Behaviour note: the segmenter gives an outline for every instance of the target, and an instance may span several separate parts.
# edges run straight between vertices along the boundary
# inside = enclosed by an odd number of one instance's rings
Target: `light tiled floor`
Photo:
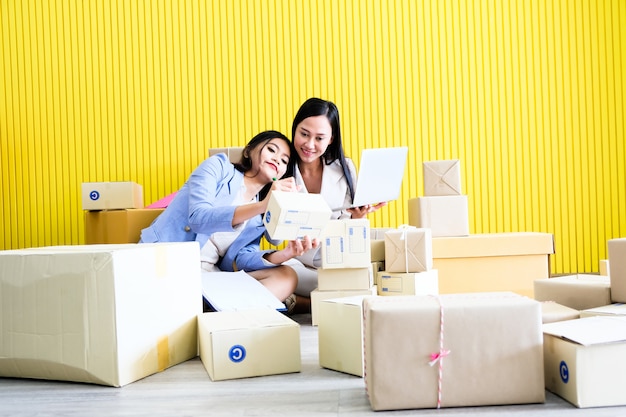
[[[102,417],[143,415],[156,416],[357,416],[365,415],[388,416],[473,416],[477,415],[514,416],[626,416],[626,407],[612,407],[580,410],[547,391],[545,404],[510,406],[380,412],[371,411],[362,378],[320,368],[318,363],[317,328],[310,325],[310,315],[293,316],[301,325],[302,369],[300,373],[213,382],[209,378],[200,360],[194,359],[121,388],[115,388],[84,384],[0,378],[0,416],[87,416]]]

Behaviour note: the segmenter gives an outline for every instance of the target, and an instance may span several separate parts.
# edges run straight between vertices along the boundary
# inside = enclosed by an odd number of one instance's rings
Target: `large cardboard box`
[[[542,312],[542,322],[543,324],[561,321],[576,319],[580,318],[581,315],[579,311],[552,301],[545,301],[541,302]]]
[[[577,310],[582,310],[607,305],[611,303],[611,291],[609,278],[605,276],[585,274],[577,274],[544,279],[539,279],[534,281],[534,298],[539,301],[552,301]]]
[[[433,269],[432,235],[430,229],[410,226],[388,231],[385,234],[385,270],[389,272],[421,272]]]
[[[626,348],[626,318],[596,316],[547,324],[543,327],[544,339],[545,380],[547,389],[580,408],[626,405]]]
[[[202,312],[202,305],[198,246],[196,242],[176,243],[48,247],[0,252],[0,376],[83,382],[120,387],[197,356],[197,333],[196,316]]]
[[[543,233],[522,232],[518,233],[474,234],[464,237],[438,237],[432,239],[433,268],[439,270],[439,289],[441,294],[452,293],[502,291],[512,291],[519,294],[532,297],[535,279],[548,278],[550,274],[549,255],[554,253],[553,234]]]
[[[439,294],[438,279],[438,272],[435,268],[431,270],[415,273],[405,273],[382,271],[378,272],[377,276],[376,285],[378,289],[378,295],[383,296],[410,295],[435,295]]]
[[[339,298],[322,301],[319,306],[318,331],[319,365],[322,367],[358,376],[363,376],[363,342],[362,319],[362,301],[365,296]]]
[[[323,268],[317,270],[318,276],[318,288],[320,291],[335,290],[369,290],[374,284],[374,275],[371,262],[368,267],[362,268],[327,269]]]
[[[321,254],[322,268],[328,269],[359,268],[367,268],[371,263],[371,249],[369,223],[368,219],[342,219],[340,220],[332,220],[328,222],[321,235]]]
[[[453,195],[449,196],[429,196],[412,198],[408,200],[408,213],[409,225],[415,226],[419,228],[427,228],[431,229],[432,237],[459,236],[465,236],[469,235],[468,201],[466,195]]]
[[[272,191],[270,195],[266,211],[263,218],[268,234],[275,240],[295,240],[307,236],[314,238],[320,237],[321,232],[331,218],[332,212],[325,200],[320,194],[313,194],[293,192]]]
[[[385,410],[535,403],[545,402],[540,304],[536,301],[511,293],[443,294],[439,297],[425,296],[373,297],[364,299],[364,355],[366,390],[373,410]]]
[[[230,162],[234,164],[240,162],[241,160],[244,147],[228,147],[224,148],[209,148],[208,153],[209,157],[219,153],[223,153],[226,154]]]
[[[298,372],[301,370],[300,325],[281,313],[269,308],[265,309],[215,312],[198,315],[198,328],[200,344],[200,357],[212,381]]]
[[[85,211],[85,244],[107,244],[138,243],[141,236],[141,230],[149,226],[156,217],[162,213],[165,209],[160,208],[158,209],[123,209],[117,210]]]
[[[81,185],[82,195],[82,206],[84,210],[105,210],[135,208],[144,208],[142,185],[132,182],[86,182]]]
[[[610,270],[609,273],[611,285],[611,296],[613,302],[626,302],[626,238],[621,238],[619,239],[612,239],[608,241],[608,249]]]
[[[461,177],[460,162],[457,158],[452,160],[445,160],[427,161],[423,162],[424,196],[438,196],[461,195]]]
[[[362,290],[334,290],[322,291],[318,289],[313,290],[310,295],[311,303],[311,319],[313,327],[318,325],[319,307],[321,302],[325,300],[339,298],[358,296],[377,296],[377,288],[374,284],[371,288]]]

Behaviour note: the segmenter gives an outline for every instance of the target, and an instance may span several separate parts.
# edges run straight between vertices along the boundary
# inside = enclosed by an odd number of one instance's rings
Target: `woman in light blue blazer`
[[[291,296],[297,286],[297,276],[293,269],[282,263],[318,245],[308,238],[289,242],[283,250],[260,250],[260,242],[266,230],[261,217],[266,210],[270,190],[297,191],[294,178],[282,178],[286,172],[291,154],[291,143],[285,135],[276,131],[266,131],[255,136],[244,148],[241,161],[233,165],[223,153],[209,157],[196,168],[163,213],[158,216],[149,227],[142,230],[140,243],[161,242],[195,241],[199,242],[203,269],[229,271],[243,270],[257,279],[282,301]]]
[[[306,100],[299,109],[292,123],[292,142],[295,153],[292,157],[287,175],[293,175],[300,192],[316,193],[321,194],[332,209],[337,208],[332,215],[333,219],[354,218],[363,218],[387,204],[383,203],[347,209],[340,209],[352,205],[356,180],[356,170],[353,161],[346,157],[343,150],[338,109],[333,102],[314,97]],[[303,256],[298,257],[298,261],[288,262],[298,272],[298,286],[295,293],[302,297],[309,297],[311,291],[317,287],[317,273],[316,268],[320,266],[319,250],[310,250]],[[299,298],[298,303],[307,302]]]

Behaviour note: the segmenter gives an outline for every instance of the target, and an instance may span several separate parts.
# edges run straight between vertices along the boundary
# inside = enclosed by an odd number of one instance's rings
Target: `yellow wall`
[[[340,108],[346,151],[355,161],[364,147],[409,145],[410,156],[401,199],[371,218],[374,226],[394,226],[407,222],[405,200],[422,194],[421,162],[428,160],[460,158],[464,191],[470,197],[470,232],[540,231],[554,233],[557,253],[552,260],[552,273],[597,272],[599,260],[607,257],[606,240],[626,235],[626,83],[626,5],[623,0],[572,1],[490,0],[459,1],[277,0],[118,0],[0,0],[0,218],[2,222],[1,249],[84,242],[80,189],[81,182],[133,180],[143,185],[146,204],[175,191],[211,147],[240,146],[261,129],[275,128],[290,134],[291,120],[300,102],[312,95],[334,100]]]

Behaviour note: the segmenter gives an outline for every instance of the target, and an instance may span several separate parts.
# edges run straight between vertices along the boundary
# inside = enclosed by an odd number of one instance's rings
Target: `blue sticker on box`
[[[265,221],[266,223],[270,223],[271,218],[271,214],[268,210],[268,212],[266,212],[265,217]]]
[[[559,367],[559,371],[561,379],[565,384],[567,384],[569,380],[569,372],[568,367],[565,361],[561,361]]]
[[[233,345],[229,350],[228,354],[231,361],[237,363],[241,362],[245,359],[246,355],[246,349],[241,345]]]
[[[99,199],[100,197],[100,195],[98,191],[94,190],[90,192],[89,196],[92,201],[95,201]]]

